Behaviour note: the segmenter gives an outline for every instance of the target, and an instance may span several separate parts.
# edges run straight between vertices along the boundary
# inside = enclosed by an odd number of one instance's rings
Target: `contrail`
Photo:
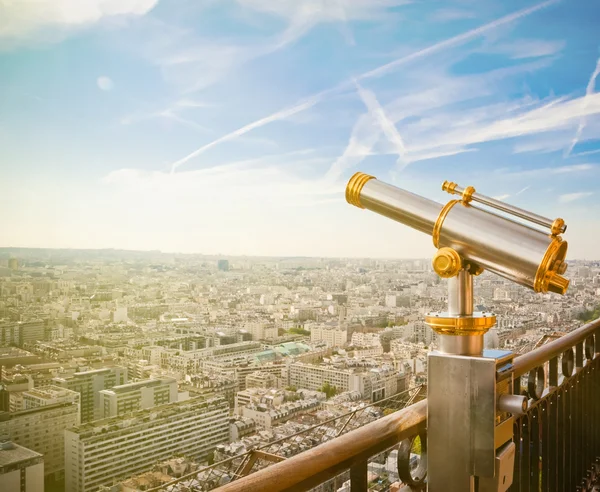
[[[393,121],[389,119],[382,106],[381,106],[374,93],[363,88],[356,82],[357,91],[372,117],[380,127],[381,130],[393,146],[398,154],[400,160],[404,159],[406,152],[406,148],[404,142]]]
[[[242,127],[213,141],[206,144],[193,152],[171,164],[172,172],[186,162],[202,154],[213,147],[225,142],[230,141],[253,130],[303,111],[312,107],[329,95],[334,94],[352,87],[355,79],[367,79],[381,76],[404,64],[427,56],[447,48],[462,44],[486,32],[519,19],[558,2],[559,0],[548,0],[531,7],[523,9],[483,25],[400,58],[357,76],[351,80],[347,80],[329,89],[319,92],[308,98],[303,100],[291,107],[285,108]]]
[[[292,107],[284,109],[258,120],[208,143],[191,153],[175,162],[171,166],[172,174],[176,168],[213,147],[227,141],[232,140],[249,132],[255,129],[277,120],[284,119],[297,113],[305,110],[316,104],[317,100],[313,97]]]
[[[595,89],[595,83],[596,79],[600,73],[600,57],[597,61],[596,67],[589,80],[586,88],[586,92],[584,97],[583,97],[581,106],[582,110],[586,109],[589,103],[589,97],[594,93]],[[569,147],[565,153],[565,157],[570,155],[581,136],[584,128],[586,124],[586,119],[585,115],[582,115],[575,135],[572,140]]]
[[[462,44],[490,30],[512,22],[558,2],[561,0],[548,0],[529,8],[518,11],[466,32],[435,44],[431,46],[405,56],[367,72],[359,76],[360,79],[367,78],[378,77],[403,64],[414,60],[437,52],[447,48]]]

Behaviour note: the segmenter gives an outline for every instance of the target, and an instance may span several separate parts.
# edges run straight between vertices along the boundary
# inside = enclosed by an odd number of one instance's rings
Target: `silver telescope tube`
[[[528,226],[472,205],[468,201],[452,200],[444,205],[385,183],[363,173],[356,173],[350,180],[346,189],[346,199],[350,204],[376,212],[432,236],[436,248],[448,247],[456,251],[465,262],[486,270],[538,292],[552,292],[564,294],[570,282],[561,276],[566,267],[567,242],[562,240],[558,235],[550,235]]]

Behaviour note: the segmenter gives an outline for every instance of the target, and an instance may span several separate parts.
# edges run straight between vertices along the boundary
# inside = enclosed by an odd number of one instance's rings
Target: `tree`
[[[334,396],[338,393],[338,390],[336,386],[332,386],[329,382],[325,382],[321,388],[318,390],[324,393],[325,393],[327,398],[330,398]]]
[[[309,336],[310,335],[310,331],[304,329],[299,327],[292,327],[294,328],[290,328],[289,333],[301,335],[305,336]]]

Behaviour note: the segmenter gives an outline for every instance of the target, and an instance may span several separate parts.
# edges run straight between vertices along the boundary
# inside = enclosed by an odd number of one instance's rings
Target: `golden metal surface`
[[[360,202],[360,194],[364,186],[368,181],[372,179],[377,179],[373,176],[371,176],[361,172],[356,172],[350,179],[347,185],[345,194],[347,202],[350,204],[360,208],[364,208]]]
[[[439,238],[444,221],[447,215],[454,205],[461,202],[459,200],[451,200],[442,208],[434,226],[432,234],[433,243],[436,248],[439,248]]]
[[[474,276],[478,276],[482,274],[484,271],[483,267],[475,263],[471,262],[466,262],[465,267],[470,274]]]
[[[440,313],[438,314],[430,314],[425,316],[425,323],[429,325],[435,332],[441,335],[484,335],[496,322],[496,316],[490,313],[475,314],[472,316],[451,316],[446,313]]]
[[[445,191],[451,194],[454,194],[454,191],[457,185],[457,183],[447,181],[444,181],[443,185],[442,183],[442,191]]]
[[[450,278],[456,276],[462,268],[462,261],[460,255],[452,248],[445,247],[438,250],[432,260],[432,265],[436,273],[443,278]]]
[[[563,295],[567,290],[569,285],[569,281],[560,275],[567,252],[568,243],[557,236],[554,236],[552,241],[548,247],[540,264],[537,270],[534,282],[534,291],[544,293],[549,291]]]
[[[565,225],[565,221],[561,218],[558,218],[553,221],[551,228],[551,231],[552,235],[558,235],[562,233]]]
[[[505,420],[495,427],[494,438],[496,448],[500,448],[499,447],[512,439],[513,435],[514,417],[511,416]]]
[[[476,192],[475,188],[472,186],[467,186],[463,192],[462,195],[462,200],[464,203],[468,203],[472,200],[472,195]]]

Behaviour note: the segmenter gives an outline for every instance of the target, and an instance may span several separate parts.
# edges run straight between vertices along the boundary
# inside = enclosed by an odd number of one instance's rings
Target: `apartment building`
[[[101,398],[100,391],[127,383],[127,370],[125,367],[115,366],[106,368],[76,372],[72,375],[67,377],[58,377],[53,379],[53,384],[60,387],[69,389],[80,393],[81,397],[80,401],[81,423],[92,421],[103,417],[104,409],[101,403]]]
[[[0,435],[6,435],[16,443],[43,455],[45,463],[44,472],[46,476],[53,480],[61,479],[64,468],[64,430],[79,426],[79,394],[66,389],[49,386],[24,392],[23,397],[27,409],[14,413],[0,412]]]
[[[349,391],[356,391],[361,393],[362,397],[374,401],[396,394],[406,388],[406,375],[391,367],[337,367],[330,365],[317,365],[298,363],[293,363],[288,366],[288,386],[312,390],[318,390],[326,383],[337,388],[338,393]]]
[[[44,457],[38,453],[9,441],[2,441],[0,444],[0,490],[3,492],[44,492]]]
[[[177,401],[178,395],[178,387],[176,378],[163,378],[149,379],[127,384],[115,386],[109,390],[104,390],[100,391],[101,405],[103,412],[103,418],[112,417]]]
[[[333,326],[323,325],[314,325],[310,327],[311,335],[311,342],[317,342],[322,341],[326,343],[328,347],[344,347],[348,342],[348,332],[345,328],[341,328],[337,325]]]
[[[218,444],[227,442],[229,437],[229,404],[222,398],[206,399],[198,398],[135,412],[129,418],[118,417],[103,419],[65,431],[65,488],[70,492],[96,492],[101,486],[112,484],[114,480],[124,479],[134,474],[150,470],[157,462],[171,458],[175,454],[183,455],[198,461],[205,461]]]

